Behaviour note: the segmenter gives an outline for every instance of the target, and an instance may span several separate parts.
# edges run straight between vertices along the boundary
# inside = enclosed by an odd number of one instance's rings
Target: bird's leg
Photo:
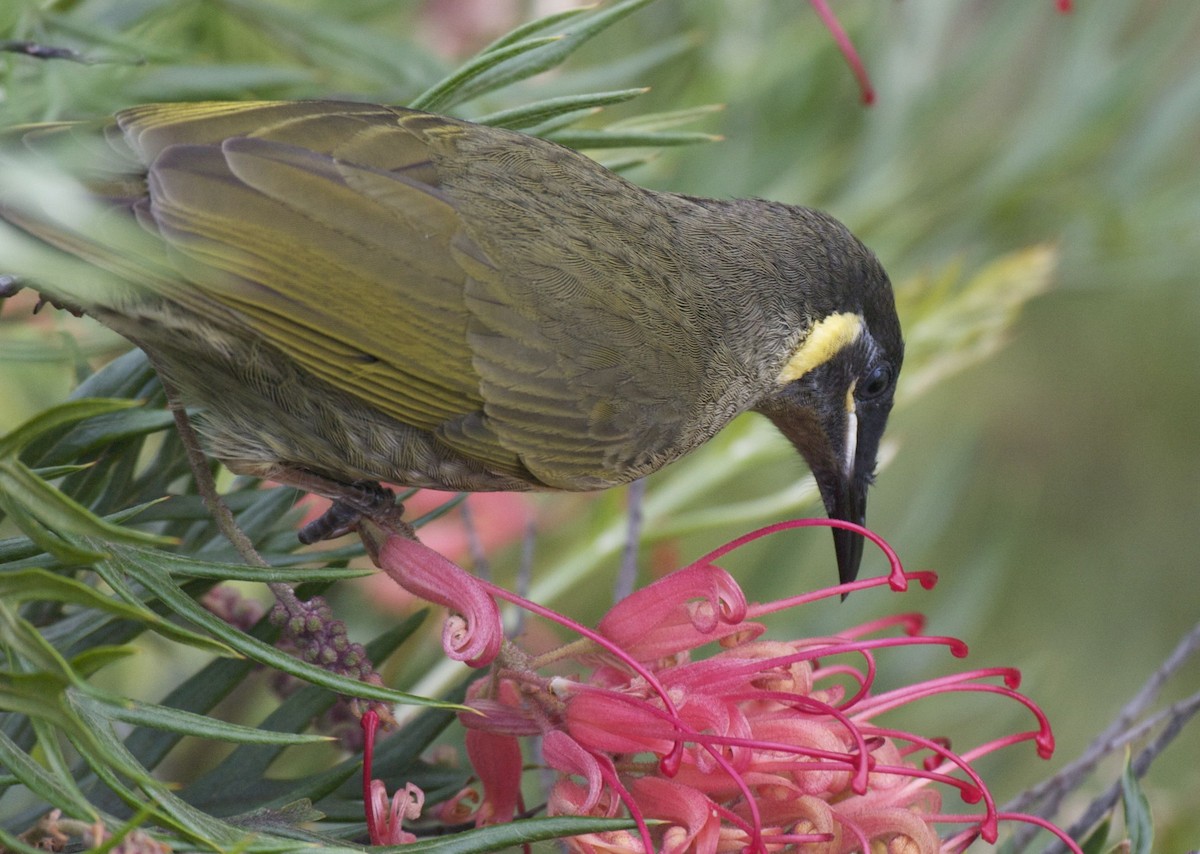
[[[58,309],[67,311],[77,317],[83,316],[84,311],[80,306],[43,294],[19,276],[0,274],[0,300],[12,297],[24,288],[29,287],[38,293],[39,298],[32,312],[36,315],[47,303]]]
[[[303,468],[276,465],[264,470],[260,467],[253,467],[256,476],[330,499],[334,503],[320,517],[304,526],[298,533],[299,540],[307,545],[345,535],[358,529],[360,519],[370,519],[380,526],[412,539],[416,538],[412,528],[402,518],[404,507],[395,503],[395,493],[376,481],[345,482],[332,479]],[[233,465],[234,470],[249,468]]]
[[[366,517],[390,529],[396,529],[405,536],[415,538],[412,528],[402,520],[403,506],[395,504],[395,493],[377,482],[359,481],[343,485],[344,491],[342,497],[334,498],[331,506],[322,516],[304,526],[298,533],[299,542],[308,545],[322,540],[336,538],[357,530],[360,520]]]

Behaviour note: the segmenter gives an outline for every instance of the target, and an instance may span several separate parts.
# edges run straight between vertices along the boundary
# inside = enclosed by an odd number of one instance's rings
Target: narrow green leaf
[[[578,149],[677,146],[720,141],[723,137],[701,132],[660,132],[564,130],[549,135],[549,138],[564,145]]]
[[[0,644],[7,648],[8,655],[23,658],[31,672],[10,672],[7,677],[14,685],[36,679],[51,679],[60,686],[81,681],[58,651],[28,622],[20,617],[7,601],[0,599]]]
[[[109,597],[80,581],[36,568],[0,573],[0,595],[6,602],[15,603],[37,600],[65,602],[106,612],[118,617],[144,623],[155,632],[199,649],[221,655],[234,655],[233,650],[223,644],[175,625],[154,612],[141,606],[137,599],[130,594],[124,602]]]
[[[590,108],[588,109],[565,113],[556,117],[524,129],[524,132],[534,136],[550,138],[554,132],[564,129],[598,112],[600,108]]]
[[[100,447],[173,428],[174,418],[170,411],[140,407],[122,411],[95,416],[75,426],[61,439],[50,448],[46,455],[39,460],[40,465],[52,465],[76,460]]]
[[[230,782],[229,778],[219,779],[206,777],[206,796],[200,796],[189,786],[184,793],[189,802],[215,815],[231,816],[243,809],[248,802],[272,808],[278,808],[297,800],[318,800],[324,798],[349,781],[356,784],[361,793],[360,764],[347,761],[333,767],[307,774],[284,778],[272,777],[249,777]],[[357,814],[361,816],[361,794]]]
[[[113,524],[96,515],[71,498],[36,476],[28,467],[12,458],[0,458],[0,488],[6,508],[17,501],[28,510],[28,514],[52,530],[63,540],[89,537],[116,542],[170,545],[174,543],[173,539],[137,531]],[[66,547],[78,549],[78,545],[68,542]]]
[[[73,779],[64,779],[51,774],[0,730],[0,764],[35,795],[73,818],[91,822],[98,820],[98,815],[83,793],[79,789]]]
[[[566,114],[584,114],[589,113],[602,106],[625,102],[649,91],[648,87],[589,94],[558,97],[535,102],[515,108],[493,113],[474,119],[477,123],[506,128],[526,128]]]
[[[207,713],[247,678],[255,665],[247,659],[220,658],[212,661],[194,673],[162,699],[160,705],[199,714]],[[140,729],[135,731],[124,741],[128,750],[145,767],[156,768],[165,756],[180,740],[179,734],[160,730]],[[254,632],[267,632],[267,626],[255,626]]]
[[[63,564],[90,564],[105,557],[105,553],[77,546],[62,539],[57,533],[27,511],[25,506],[12,500],[10,495],[5,491],[6,486],[3,474],[3,463],[0,461],[0,508],[27,536],[36,547],[33,554],[43,553],[54,556]]]
[[[93,468],[95,464],[89,463],[83,463],[81,464],[68,464],[47,467],[39,466],[33,469],[35,475],[44,480],[51,481],[76,473],[89,470]]]
[[[630,819],[554,817],[527,819],[430,839],[420,839],[402,847],[389,850],[406,854],[483,854],[517,846],[582,834],[631,829],[637,825]]]
[[[1111,824],[1111,819],[1107,816],[1092,832],[1087,838],[1080,843],[1080,847],[1084,854],[1103,854],[1107,848],[1107,841]]]
[[[173,495],[161,500],[143,505],[139,518],[145,521],[185,521],[189,522],[210,520],[211,516],[199,495],[193,494]],[[264,494],[273,490],[244,489],[232,492],[226,492],[222,497],[225,502],[236,515],[249,507]]]
[[[460,67],[453,73],[410,101],[408,106],[414,109],[434,111],[467,99],[461,94],[469,83],[491,69],[551,43],[562,40],[564,36],[550,36],[526,39],[479,55]]]
[[[90,586],[75,579],[36,568],[31,568],[0,574],[0,596],[6,603],[19,603],[36,600],[47,600],[71,603],[85,607],[101,609],[119,616],[135,620],[154,619],[157,615],[112,599]]]
[[[298,583],[320,581],[340,581],[372,575],[375,571],[369,568],[357,569],[330,567],[291,567],[283,569],[271,567],[260,567],[201,560],[171,552],[134,546],[125,546],[123,551],[130,560],[135,557],[143,565],[177,577],[211,579],[226,581],[234,580],[265,583],[274,582]],[[320,556],[308,555],[309,560]]]
[[[83,736],[76,734],[72,739],[73,744],[100,780],[134,810],[150,808],[155,823],[162,824],[213,851],[228,851],[246,844],[245,833],[197,810],[173,794],[168,785],[151,776],[126,749],[113,732],[110,721],[84,705],[72,705],[84,728]],[[137,790],[131,789],[124,778],[134,782]],[[152,801],[147,802],[138,790]]]
[[[0,571],[7,571],[2,567],[5,567],[46,553],[29,536],[19,536],[0,539]],[[4,502],[0,496],[0,507],[4,507]]]
[[[15,454],[32,442],[44,434],[75,422],[120,410],[141,406],[141,401],[102,399],[84,399],[63,403],[40,412],[4,436],[0,437],[0,457]]]
[[[458,493],[451,498],[419,517],[410,522],[413,528],[418,528],[445,515],[465,501],[467,497],[467,493]]]
[[[72,702],[77,706],[87,706],[92,713],[114,720],[145,727],[178,733],[184,735],[235,743],[266,745],[289,745],[331,741],[328,736],[267,730],[225,722],[215,718],[126,698],[119,699],[105,696],[90,691],[86,693],[67,690]]]
[[[644,114],[617,121],[608,125],[606,129],[613,132],[620,131],[660,131],[687,124],[691,124],[706,118],[725,109],[724,104],[705,104],[683,109]]]
[[[156,391],[156,396],[162,397],[157,378],[144,353],[136,348],[129,351],[114,359],[98,371],[85,378],[72,392],[72,400],[85,400],[89,398],[135,399],[138,406],[142,405],[152,389]]]
[[[276,807],[265,807],[237,814],[226,819],[230,824],[257,833],[273,834],[302,842],[313,843],[312,847],[300,849],[314,854],[318,851],[322,854],[349,850],[357,854],[362,854],[362,848],[347,848],[345,841],[330,835],[312,831],[311,827],[326,816],[305,798]]]
[[[593,158],[606,168],[619,174],[623,174],[649,163],[657,158],[657,154],[651,154],[644,156],[629,155],[617,156],[609,154],[604,156],[597,155]]]
[[[560,64],[583,44],[617,22],[655,0],[624,0],[610,6],[601,8],[572,22],[560,31],[564,34],[558,39],[524,55],[519,55],[504,63],[494,64],[457,87],[445,105],[464,102],[548,70]]]
[[[109,645],[107,646],[94,646],[72,657],[69,663],[73,671],[82,679],[86,679],[100,670],[109,665],[137,654],[137,650],[129,645],[119,646]]]
[[[1121,780],[1122,797],[1124,806],[1125,833],[1130,843],[1130,854],[1151,854],[1153,848],[1154,830],[1153,819],[1148,800],[1133,769],[1132,757],[1127,749],[1126,760]]]
[[[76,776],[78,772],[74,764],[74,757],[69,760],[66,755],[64,740],[61,736],[59,729],[44,718],[32,717],[28,719],[31,728],[35,735],[37,758],[53,777],[63,781],[72,780],[77,786],[82,782]],[[77,726],[78,721],[72,721],[72,726]],[[96,809],[94,802],[91,808]],[[65,699],[60,697],[55,700]]]
[[[590,5],[575,8],[553,13],[519,26],[501,36],[486,46],[480,53],[488,53],[526,39],[581,15],[593,12],[599,6],[598,2]]]

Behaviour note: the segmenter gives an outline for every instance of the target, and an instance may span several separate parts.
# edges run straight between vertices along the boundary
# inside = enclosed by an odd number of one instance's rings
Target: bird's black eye
[[[885,362],[877,365],[867,373],[857,385],[855,390],[856,396],[859,400],[868,401],[876,398],[882,395],[892,386],[893,372],[890,364]]]

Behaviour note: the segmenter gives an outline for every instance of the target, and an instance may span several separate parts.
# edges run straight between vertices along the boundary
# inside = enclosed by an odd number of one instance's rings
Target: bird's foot
[[[377,482],[361,481],[342,485],[329,509],[320,517],[304,526],[298,533],[299,540],[307,545],[323,540],[336,538],[357,531],[363,518],[369,519],[382,527],[415,539],[412,529],[402,518],[404,510],[403,505],[395,504],[395,493]]]
[[[27,287],[36,291],[36,287],[31,285],[19,276],[4,274],[0,274],[0,301],[14,296]],[[67,301],[48,296],[38,291],[39,298],[32,312],[36,315],[44,306],[48,304],[61,310],[65,310],[77,317],[83,316],[84,311],[81,307]]]

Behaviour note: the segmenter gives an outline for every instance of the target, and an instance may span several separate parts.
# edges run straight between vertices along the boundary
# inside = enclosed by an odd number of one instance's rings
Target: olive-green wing
[[[177,265],[192,287],[222,309],[244,319],[249,328],[317,377],[395,419],[432,432],[479,416],[484,405],[467,340],[468,313],[463,300],[465,276],[450,248],[462,229],[452,202],[439,192],[423,144],[402,128],[394,112],[366,105],[313,102],[254,105],[151,105],[119,113],[118,122],[131,146],[148,165],[148,198],[139,211],[140,220],[159,232],[177,254]],[[517,455],[485,430],[475,429],[465,453],[502,472],[527,477]]]

